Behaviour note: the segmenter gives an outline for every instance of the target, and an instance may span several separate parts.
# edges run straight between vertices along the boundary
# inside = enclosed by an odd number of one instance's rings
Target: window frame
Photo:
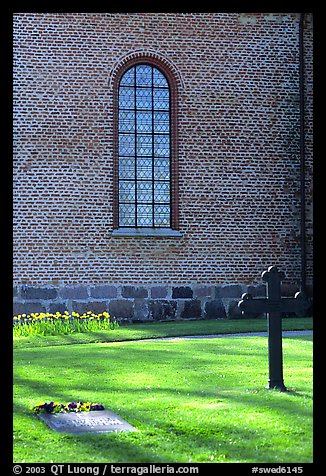
[[[178,193],[177,128],[177,87],[176,82],[171,72],[163,62],[153,58],[137,57],[126,62],[121,66],[114,79],[113,88],[113,194],[114,198],[113,203],[113,236],[171,236],[178,236],[179,224]],[[170,142],[170,226],[164,227],[158,226],[144,227],[146,226],[132,227],[119,226],[119,88],[122,77],[129,69],[138,65],[148,65],[159,70],[163,74],[167,81],[169,88],[169,103],[170,130],[169,134]]]

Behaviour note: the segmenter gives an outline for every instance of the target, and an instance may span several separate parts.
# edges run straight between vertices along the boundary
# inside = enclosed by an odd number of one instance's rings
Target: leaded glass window
[[[120,79],[118,94],[118,137],[119,227],[171,227],[171,178],[170,173],[171,151],[170,95],[169,85],[165,76],[160,70],[149,64],[138,64],[129,68]]]

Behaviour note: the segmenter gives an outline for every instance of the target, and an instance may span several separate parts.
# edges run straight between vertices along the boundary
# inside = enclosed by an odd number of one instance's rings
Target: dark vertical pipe
[[[299,34],[299,67],[300,109],[300,167],[301,189],[301,266],[301,291],[306,293],[306,232],[305,195],[305,123],[304,125],[305,117],[305,106],[304,83],[304,13],[300,13]]]

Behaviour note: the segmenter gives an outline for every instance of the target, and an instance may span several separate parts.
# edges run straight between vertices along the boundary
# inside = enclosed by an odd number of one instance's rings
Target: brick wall
[[[99,286],[113,286],[120,291],[124,286],[145,287],[167,286],[172,299],[172,287],[239,285],[243,286],[259,284],[262,271],[272,264],[285,271],[288,284],[300,285],[300,141],[299,64],[299,14],[241,14],[235,13],[183,14],[149,13],[118,14],[92,13],[23,13],[14,15],[14,279],[17,304],[25,302],[19,288],[25,283],[34,288],[59,290],[71,286],[88,288]],[[178,225],[183,237],[113,237],[114,183],[114,78],[123,63],[139,55],[155,58],[166,66],[175,78],[177,102]],[[312,285],[312,77],[312,17],[308,15],[305,23],[306,93],[306,150],[307,172],[306,193],[308,264],[308,281]]]

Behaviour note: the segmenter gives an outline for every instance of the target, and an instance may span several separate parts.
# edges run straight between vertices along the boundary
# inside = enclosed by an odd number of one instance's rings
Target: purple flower
[[[97,411],[104,410],[104,406],[99,404],[92,404],[90,408],[90,411]]]
[[[51,403],[45,403],[43,406],[44,409],[46,413],[52,413],[54,406],[54,402],[49,402]]]

